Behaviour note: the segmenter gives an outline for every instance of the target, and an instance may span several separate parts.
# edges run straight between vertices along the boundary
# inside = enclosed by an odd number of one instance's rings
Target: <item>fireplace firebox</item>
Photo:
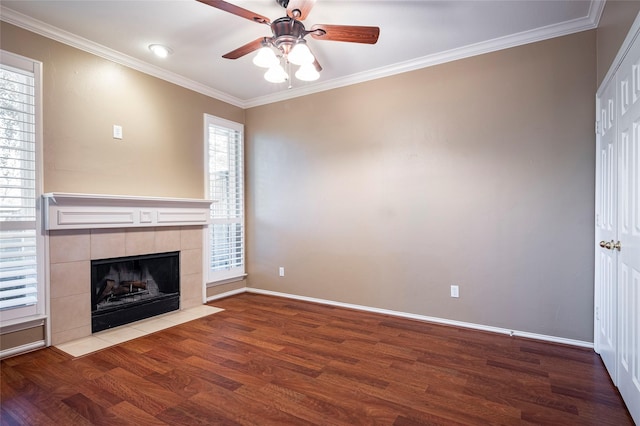
[[[92,332],[96,332],[154,316],[179,309],[180,291],[179,252],[171,252],[109,259],[93,260],[91,264]]]

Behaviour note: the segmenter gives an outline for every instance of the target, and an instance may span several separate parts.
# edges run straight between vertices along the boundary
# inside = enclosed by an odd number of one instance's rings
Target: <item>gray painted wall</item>
[[[594,95],[596,87],[596,33],[589,31],[247,110],[246,117],[246,147],[249,286],[263,289],[592,342],[593,316]],[[460,285],[460,299],[449,298],[450,284]],[[278,277],[278,266],[286,267],[286,277]]]

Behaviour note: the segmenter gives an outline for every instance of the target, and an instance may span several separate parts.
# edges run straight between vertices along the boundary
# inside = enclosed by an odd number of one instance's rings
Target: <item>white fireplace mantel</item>
[[[210,205],[212,200],[111,195],[68,193],[45,193],[43,197],[44,223],[46,230],[144,227],[204,225],[208,223]]]

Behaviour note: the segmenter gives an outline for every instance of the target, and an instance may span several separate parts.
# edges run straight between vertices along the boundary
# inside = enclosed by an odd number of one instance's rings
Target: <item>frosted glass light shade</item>
[[[315,59],[313,55],[307,46],[305,42],[299,42],[294,46],[288,55],[289,62],[295,65],[301,65],[314,63]]]
[[[270,68],[278,64],[279,60],[271,48],[266,46],[259,49],[257,55],[253,58],[253,62],[256,66],[266,68]]]
[[[301,66],[295,74],[296,78],[303,81],[314,81],[318,79],[320,75],[313,64],[309,63],[310,64],[305,64]]]
[[[288,79],[288,75],[280,64],[278,64],[268,69],[264,75],[264,78],[268,81],[272,83],[282,83]]]

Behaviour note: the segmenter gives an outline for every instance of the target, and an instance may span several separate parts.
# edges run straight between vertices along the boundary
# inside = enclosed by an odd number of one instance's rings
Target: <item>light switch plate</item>
[[[116,139],[122,139],[123,137],[123,131],[122,126],[118,125],[114,125],[113,128],[113,138]]]
[[[454,298],[458,298],[459,296],[459,286],[457,285],[451,285],[451,297]]]

